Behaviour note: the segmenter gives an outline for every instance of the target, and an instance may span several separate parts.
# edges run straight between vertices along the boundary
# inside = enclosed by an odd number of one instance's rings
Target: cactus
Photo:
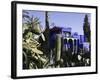
[[[56,47],[55,45],[56,51],[56,55],[55,53],[56,57],[55,55],[56,64],[55,62],[56,66],[56,67],[60,67],[60,63],[61,53],[61,34],[57,34],[56,37]]]

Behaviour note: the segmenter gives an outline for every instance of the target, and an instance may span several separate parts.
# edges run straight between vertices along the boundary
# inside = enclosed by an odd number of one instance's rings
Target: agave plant
[[[39,18],[37,18],[37,17],[33,19],[33,15],[31,18],[28,14],[30,14],[28,12],[24,12],[23,14],[23,18],[25,21],[23,23],[23,54],[24,58],[23,61],[23,65],[26,66],[25,69],[34,69],[47,67],[46,66],[48,62],[48,59],[43,51],[42,51],[38,48],[41,47],[41,43],[38,42],[38,39],[41,35],[41,33],[43,38],[44,37],[42,33],[42,32],[40,25]]]

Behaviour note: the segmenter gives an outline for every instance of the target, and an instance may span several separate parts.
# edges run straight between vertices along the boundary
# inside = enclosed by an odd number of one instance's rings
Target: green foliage
[[[90,42],[90,31],[91,33],[90,29],[90,25],[88,21],[88,17],[89,16],[85,15],[83,28],[84,34],[86,38],[87,43],[88,42]]]
[[[39,18],[37,18],[37,17],[33,19],[33,17],[28,16],[29,13],[28,12],[24,12],[23,15],[24,22],[23,23],[23,28],[22,26],[23,30],[23,43],[22,41],[23,45],[22,43],[23,47],[23,58],[24,56],[23,61],[23,69],[34,69],[41,68],[45,68],[47,63],[48,63],[48,59],[43,51],[42,51],[38,48],[41,47],[41,43],[37,41],[40,39],[39,38],[42,33],[41,26],[40,25]]]

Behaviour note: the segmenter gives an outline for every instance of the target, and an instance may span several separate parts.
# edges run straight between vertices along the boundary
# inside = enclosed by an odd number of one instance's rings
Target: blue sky
[[[52,24],[53,24],[60,27],[71,27],[72,28],[72,32],[78,32],[79,36],[80,34],[83,35],[83,26],[84,18],[86,13],[80,13],[66,12],[49,12],[49,18],[50,28],[52,28]],[[45,26],[45,12],[43,11],[31,11],[25,10],[30,13],[28,14],[29,16],[38,17],[40,22],[41,22],[41,24],[44,30]],[[87,13],[89,22],[90,22],[91,18],[91,14]]]

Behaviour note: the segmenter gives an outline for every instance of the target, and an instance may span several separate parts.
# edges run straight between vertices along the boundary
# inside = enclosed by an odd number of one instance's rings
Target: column
[[[74,39],[72,39],[73,45],[73,53],[71,54],[74,54]]]

